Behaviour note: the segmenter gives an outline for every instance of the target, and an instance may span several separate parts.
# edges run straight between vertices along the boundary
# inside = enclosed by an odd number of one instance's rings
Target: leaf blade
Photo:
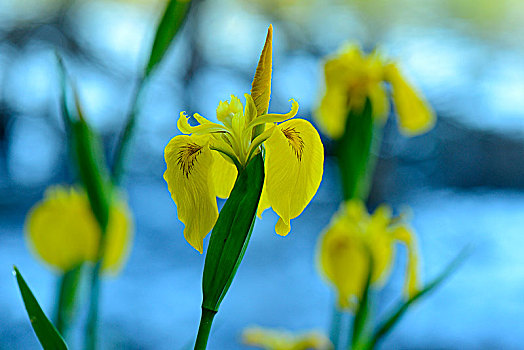
[[[431,292],[439,286],[458,269],[465,259],[469,254],[469,248],[464,248],[446,267],[443,271],[421,290],[406,301],[404,302],[400,302],[395,309],[381,324],[377,329],[372,338],[369,344],[370,349],[374,348],[377,342],[391,331],[408,309],[410,305]]]
[[[30,289],[20,273],[16,266],[14,266],[13,271],[27,312],[33,329],[39,340],[42,346],[46,350],[66,350],[68,349],[66,344],[62,337],[51,322],[44,313]]]
[[[186,14],[191,4],[191,0],[170,0],[158,25],[151,51],[148,63],[145,69],[144,77],[148,77],[158,64],[160,63],[168,49],[172,41],[180,29],[185,20]]]

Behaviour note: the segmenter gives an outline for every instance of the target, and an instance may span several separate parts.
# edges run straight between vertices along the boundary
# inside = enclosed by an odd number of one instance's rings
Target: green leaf
[[[16,278],[23,301],[33,328],[44,350],[56,350],[67,349],[67,346],[60,334],[46,316],[42,310],[36,299],[28,286],[16,266],[13,268],[13,272]]]
[[[257,209],[264,181],[264,162],[261,152],[250,161],[245,170],[239,173],[233,189],[222,209],[212,231],[209,245],[205,261],[203,276],[203,308],[218,311],[219,306],[230,286],[247,247],[253,228]]]
[[[421,290],[406,301],[401,301],[384,321],[379,325],[370,342],[368,348],[374,348],[378,341],[389,333],[402,317],[411,305],[423,297],[427,295],[439,286],[449,277],[455,272],[469,254],[469,249],[465,248],[455,257],[441,273]]]
[[[171,43],[181,27],[186,17],[186,14],[191,4],[191,0],[170,0],[166,7],[162,17],[158,25],[148,63],[146,67],[144,77],[147,78],[157,65],[157,64],[161,62]]]
[[[344,134],[338,142],[336,146],[340,172],[342,177],[341,181],[343,189],[344,200],[348,200],[354,198],[359,198],[365,200],[367,195],[371,175],[368,170],[369,166],[370,156],[374,127],[374,122],[372,114],[372,107],[368,98],[362,112],[357,113],[352,110],[348,112]]]
[[[352,349],[361,349],[362,341],[369,317],[371,305],[370,300],[371,288],[371,283],[373,272],[373,261],[371,256],[371,252],[367,251],[368,267],[368,272],[365,277],[364,289],[360,298],[356,314],[355,315],[353,323],[351,341]]]

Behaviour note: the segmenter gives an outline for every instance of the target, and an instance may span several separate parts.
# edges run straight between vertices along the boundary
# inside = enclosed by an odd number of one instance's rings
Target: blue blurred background
[[[524,254],[524,161],[524,3],[519,0],[206,0],[196,3],[183,30],[145,92],[127,166],[125,185],[136,220],[135,240],[128,264],[117,279],[107,279],[102,292],[102,348],[149,349],[181,348],[191,342],[198,326],[201,297],[200,285],[203,257],[187,244],[162,175],[164,170],[163,148],[177,132],[176,121],[181,110],[213,117],[217,102],[248,91],[269,22],[274,26],[273,90],[270,110],[277,112],[289,110],[288,98],[296,98],[300,105],[299,115],[309,119],[318,100],[321,86],[321,59],[346,41],[357,42],[368,50],[378,45],[385,54],[396,59],[411,79],[425,94],[439,116],[436,127],[427,134],[409,140],[399,135],[393,118],[387,123],[370,202],[372,206],[385,201],[399,209],[410,205],[423,259],[423,270],[426,280],[436,275],[465,245],[472,243],[475,251],[465,264],[441,289],[413,308],[383,344],[383,348],[517,349],[524,343]],[[50,184],[72,182],[59,109],[58,80],[54,50],[61,52],[80,92],[89,122],[102,134],[109,154],[121,129],[137,76],[147,57],[157,21],[164,5],[162,0],[0,0],[0,349],[38,349],[38,344],[31,329],[10,270],[16,263],[46,310],[52,310],[57,277],[38,262],[27,249],[22,232],[26,213]],[[214,326],[210,349],[242,349],[239,339],[242,328],[255,324],[292,330],[328,329],[333,295],[316,272],[315,241],[340,203],[340,192],[329,140],[325,140],[327,155],[323,182],[314,200],[293,225],[291,234],[283,239],[273,232],[277,217],[268,211],[256,224],[251,244]],[[399,298],[405,261],[400,248],[392,280],[377,296],[376,312],[379,316]],[[72,348],[79,348],[79,334],[73,334]]]

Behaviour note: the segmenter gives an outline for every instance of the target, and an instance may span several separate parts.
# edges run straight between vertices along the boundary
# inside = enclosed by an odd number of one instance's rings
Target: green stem
[[[124,128],[120,135],[113,159],[112,172],[112,181],[116,186],[120,182],[123,171],[124,159],[128,145],[136,123],[136,116],[138,113],[138,101],[143,90],[146,80],[144,76],[141,76],[138,81],[131,101],[131,105],[126,119],[126,123]]]
[[[204,350],[206,349],[209,336],[213,320],[217,312],[213,310],[210,310],[206,308],[202,307],[202,313],[198,331],[194,349],[197,350]]]
[[[85,340],[85,350],[95,350],[97,346],[98,320],[99,306],[100,282],[101,260],[95,265],[95,266],[92,272],[91,281],[90,300],[86,327]]]
[[[60,334],[66,339],[68,331],[73,320],[76,309],[76,299],[78,287],[82,269],[82,265],[78,265],[78,266],[66,272],[60,277],[58,287],[56,303],[55,320],[55,325]]]

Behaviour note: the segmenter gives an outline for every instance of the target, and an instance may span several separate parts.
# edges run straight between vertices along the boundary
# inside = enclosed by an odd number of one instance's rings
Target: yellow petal
[[[415,235],[413,233],[408,227],[404,226],[400,226],[395,228],[393,234],[396,239],[402,242],[406,245],[408,254],[404,292],[410,297],[417,293],[419,290],[420,285],[419,266],[418,251],[415,239]]]
[[[58,186],[47,190],[44,199],[35,205],[27,216],[26,225],[27,240],[37,256],[51,266],[63,272],[68,271],[79,264],[92,259],[96,254],[100,237],[100,230],[93,216],[86,196],[78,191]]]
[[[266,187],[266,181],[264,181],[264,185],[262,190],[261,197],[259,201],[259,203],[257,211],[257,215],[261,220],[261,216],[264,211],[269,208],[270,208],[270,205],[268,197],[265,189]]]
[[[185,224],[184,235],[189,244],[190,244],[201,253],[203,252],[203,240],[214,225],[218,216],[215,191],[211,171],[213,164],[213,156],[207,144],[208,138],[195,136],[180,135],[173,138],[165,148],[165,159],[167,168],[164,174],[164,178],[168,185],[172,198],[177,206],[178,218]]]
[[[406,135],[411,136],[421,134],[431,129],[435,123],[435,115],[431,108],[420,93],[416,91],[414,87],[410,85],[402,75],[399,70],[395,65],[391,64],[385,68],[386,79],[391,83],[393,98],[398,117],[399,126],[401,131]]]
[[[282,221],[279,220],[277,233],[284,235],[288,233],[279,229],[290,228],[290,220],[298,216],[308,204],[316,192],[321,182],[323,170],[324,150],[318,133],[310,123],[302,119],[293,119],[279,125],[265,144],[267,150],[266,157],[266,192],[272,208],[280,216]]]
[[[389,226],[391,221],[391,210],[387,205],[382,205],[377,208],[371,217],[366,230],[366,238],[368,238],[368,245],[372,255],[374,266],[372,278],[372,283],[376,285],[383,285],[386,281],[389,275],[393,263],[394,249],[393,238],[391,234]]]
[[[258,115],[266,114],[269,108],[269,103],[271,91],[272,54],[272,38],[273,30],[272,25],[269,25],[268,31],[266,39],[259,61],[252,84],[251,93],[250,93],[255,103]]]
[[[319,268],[323,276],[335,287],[338,297],[338,306],[343,309],[349,309],[354,298],[361,295],[363,289],[364,279],[366,277],[368,265],[362,240],[358,237],[357,228],[353,225],[349,225],[341,219],[335,218],[335,221],[321,237],[319,247]]]
[[[221,198],[228,198],[231,191],[235,183],[237,175],[237,171],[236,166],[229,161],[224,158],[219,152],[213,151],[215,152],[211,152],[214,160],[213,164],[212,175],[216,195]]]

